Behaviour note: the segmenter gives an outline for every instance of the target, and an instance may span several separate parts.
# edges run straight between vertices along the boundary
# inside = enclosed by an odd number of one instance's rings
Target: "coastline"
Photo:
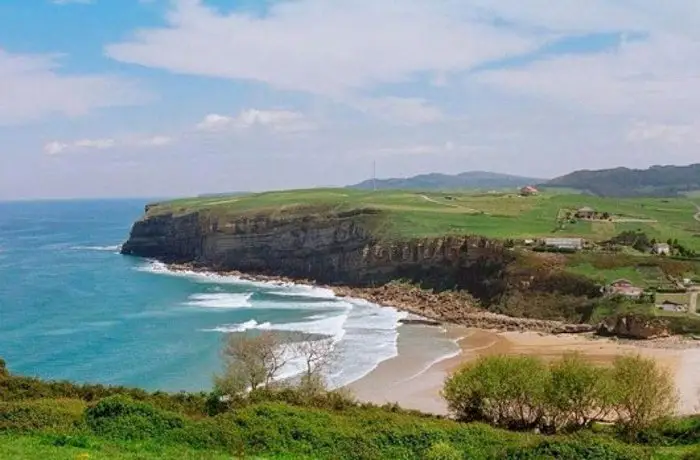
[[[468,304],[468,296],[457,293],[435,294],[415,289],[402,289],[398,287],[358,288],[317,284],[310,281],[276,276],[254,275],[233,271],[217,271],[186,264],[169,264],[167,269],[175,271],[188,271],[235,277],[246,281],[309,286],[328,289],[341,298],[361,299],[382,307],[391,307],[411,314],[398,328],[397,355],[381,362],[366,375],[346,385],[359,400],[378,404],[397,403],[402,407],[439,415],[448,415],[447,407],[440,393],[445,378],[461,366],[482,356],[498,354],[518,354],[535,355],[547,360],[574,351],[581,353],[585,359],[600,365],[609,365],[618,355],[637,354],[654,359],[673,374],[679,394],[678,414],[696,413],[700,408],[700,342],[677,336],[643,340],[633,340],[595,336],[593,326],[569,324],[563,322],[511,317],[477,310]],[[437,344],[453,343],[454,349],[436,349]],[[432,307],[440,302],[444,304],[439,315]]]
[[[445,329],[445,337],[458,338],[459,353],[433,363],[417,375],[413,370],[417,367],[415,357],[411,356],[411,345],[400,337],[405,331],[400,332],[398,346],[398,356],[383,362],[368,375],[348,386],[358,399],[378,404],[395,403],[406,409],[413,409],[444,416],[448,415],[447,405],[440,395],[444,380],[462,366],[482,356],[501,354],[517,354],[537,356],[545,360],[555,359],[568,352],[578,352],[587,360],[598,365],[610,365],[617,356],[628,354],[638,354],[653,359],[673,374],[679,396],[677,414],[684,415],[696,413],[700,408],[700,348],[641,347],[632,342],[625,342],[607,339],[592,339],[579,335],[553,335],[534,332],[492,331],[451,326]]]

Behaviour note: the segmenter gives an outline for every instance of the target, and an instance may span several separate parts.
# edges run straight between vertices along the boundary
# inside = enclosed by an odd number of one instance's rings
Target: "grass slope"
[[[289,216],[315,214],[319,215],[361,209],[373,209],[381,211],[381,223],[377,230],[384,238],[403,238],[428,237],[452,234],[475,234],[496,238],[526,238],[552,236],[578,236],[593,240],[605,240],[625,230],[641,230],[650,236],[664,241],[670,238],[677,239],[689,248],[700,250],[700,224],[693,216],[698,212],[697,201],[689,197],[666,198],[632,198],[620,199],[596,197],[577,194],[546,193],[539,196],[525,198],[512,194],[450,192],[446,193],[389,190],[376,192],[350,189],[311,189],[263,193],[239,196],[183,199],[162,203],[151,208],[148,214],[175,213],[202,211],[224,218],[233,218],[258,215]],[[586,206],[631,220],[648,220],[653,222],[581,222],[556,231],[556,219],[560,209],[574,210]]]

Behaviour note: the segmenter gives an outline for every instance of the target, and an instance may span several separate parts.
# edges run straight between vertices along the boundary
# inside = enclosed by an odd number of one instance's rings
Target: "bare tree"
[[[226,370],[223,376],[218,376],[215,381],[217,387],[228,392],[234,392],[239,393],[248,389],[253,390],[263,386],[268,387],[277,376],[280,370],[286,363],[288,351],[288,346],[280,340],[277,335],[268,331],[259,334],[229,335],[224,346],[223,355],[226,362]]]
[[[320,339],[312,334],[301,334],[298,340],[292,346],[292,351],[295,357],[303,358],[304,364],[303,374],[307,376],[321,372],[328,366],[331,360],[334,348],[331,339]]]

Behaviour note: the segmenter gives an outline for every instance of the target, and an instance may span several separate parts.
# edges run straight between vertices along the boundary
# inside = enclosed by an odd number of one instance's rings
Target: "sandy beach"
[[[382,362],[372,373],[348,386],[359,399],[380,404],[391,402],[399,403],[403,407],[443,415],[447,414],[447,406],[439,395],[443,382],[448,375],[465,363],[482,356],[498,354],[512,354],[535,355],[547,359],[554,359],[567,352],[576,351],[592,362],[603,365],[610,364],[617,356],[625,354],[639,354],[653,358],[674,374],[680,397],[678,411],[681,415],[700,411],[700,348],[690,348],[637,345],[631,343],[579,335],[550,335],[534,332],[500,332],[449,326],[445,327],[405,325],[401,327],[398,343],[398,357]],[[447,344],[453,344],[451,353]],[[430,350],[435,348],[435,352],[431,355]]]

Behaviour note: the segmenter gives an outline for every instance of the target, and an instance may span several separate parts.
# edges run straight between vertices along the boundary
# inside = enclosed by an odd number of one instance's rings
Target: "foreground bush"
[[[638,357],[620,357],[615,360],[613,371],[613,378],[615,385],[614,403],[616,407],[617,420],[623,430],[630,435],[650,426],[655,422],[674,413],[678,400],[675,386],[671,375],[666,371],[660,368],[653,360],[643,358]]]
[[[546,388],[549,377],[548,369],[537,358],[516,356],[496,356],[481,359],[447,379],[444,388],[444,396],[448,402],[449,407],[458,419],[464,421],[485,421],[501,427],[522,429],[535,427],[540,425],[545,414],[545,402]]]
[[[569,355],[548,365],[535,358],[516,356],[502,356],[484,357],[455,373],[446,380],[443,393],[453,414],[462,421],[484,421],[499,427],[522,429],[537,428],[551,432],[566,430],[573,431],[589,427],[595,420],[614,421],[629,436],[672,414],[676,404],[676,391],[670,375],[652,360],[636,356],[618,358],[611,369],[597,367],[585,362],[579,355]]]

